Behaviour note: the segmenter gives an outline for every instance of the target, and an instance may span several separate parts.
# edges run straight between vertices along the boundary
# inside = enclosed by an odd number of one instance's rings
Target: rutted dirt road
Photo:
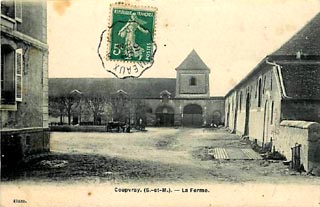
[[[290,182],[299,183],[320,184],[320,178],[303,175],[291,171],[281,162],[275,162],[260,160],[217,160],[208,155],[208,149],[213,148],[244,149],[251,147],[241,142],[238,136],[229,133],[223,129],[214,130],[210,129],[172,128],[148,128],[148,132],[120,133],[67,133],[55,132],[51,134],[51,149],[52,153],[44,157],[31,161],[17,170],[12,174],[3,174],[3,180],[41,180],[47,182],[55,182],[64,181],[128,183],[133,182],[146,183],[169,182],[180,183],[195,182],[200,183],[233,182],[260,182],[285,183]]]

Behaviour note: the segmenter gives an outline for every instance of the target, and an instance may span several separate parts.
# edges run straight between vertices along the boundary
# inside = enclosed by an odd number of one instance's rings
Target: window
[[[270,124],[273,124],[274,114],[274,101],[272,101],[271,106],[271,110],[270,114],[271,112],[270,117],[271,117],[270,120]]]
[[[4,89],[4,76],[5,60],[5,53],[4,53],[2,48],[1,55],[1,71],[0,82],[0,86],[1,90]]]
[[[190,81],[189,85],[193,86],[197,85],[196,80],[196,78],[195,77],[191,77],[190,80]]]
[[[264,94],[266,89],[266,76],[264,76],[263,81],[263,85],[262,94]]]
[[[1,14],[5,16],[20,22],[22,21],[22,0],[2,0],[1,3]]]
[[[270,89],[272,92],[273,87],[273,83],[272,74],[271,72],[270,81]]]
[[[8,105],[16,104],[15,103],[15,76],[14,51],[11,47],[7,45],[3,45],[2,47],[1,56],[1,104]]]
[[[146,113],[152,113],[152,108],[148,108],[150,107],[146,108]]]
[[[166,114],[167,112],[168,114],[168,109],[167,108],[163,108],[163,111],[162,112]]]
[[[164,103],[168,103],[169,99],[168,95],[166,94],[165,93],[162,97],[162,102]]]
[[[261,78],[259,78],[258,83],[258,89],[257,87],[258,95],[258,107],[261,107],[262,91],[262,82]]]
[[[232,101],[231,106],[232,112],[234,109],[234,97],[232,97]]]
[[[168,103],[170,98],[171,98],[171,93],[169,91],[165,90],[160,93],[161,102],[166,103]]]
[[[242,91],[240,92],[239,103],[239,111],[241,111],[242,103],[242,98],[243,94],[242,96]]]
[[[256,87],[255,94],[255,98],[257,98],[258,90],[258,82],[257,82],[256,86],[255,89]]]
[[[23,62],[22,49],[14,50],[11,46],[7,45],[2,45],[1,56],[1,79],[0,77],[1,83],[1,94],[0,92],[1,100],[1,105],[15,105],[17,101],[22,101],[22,82],[23,66]]]
[[[28,135],[26,137],[26,145],[29,146],[31,145],[31,137],[32,136]]]
[[[1,14],[11,18],[14,19],[15,17],[15,2],[11,0],[3,0],[5,1],[1,1]]]

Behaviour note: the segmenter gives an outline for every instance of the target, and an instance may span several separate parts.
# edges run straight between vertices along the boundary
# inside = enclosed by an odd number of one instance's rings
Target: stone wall
[[[1,163],[2,167],[10,167],[15,165],[22,161],[26,160],[32,156],[40,153],[49,152],[50,148],[49,131],[40,127],[38,128],[12,129],[1,130]]]
[[[38,127],[47,127],[48,123],[48,49],[46,44],[47,40],[47,23],[46,2],[22,2],[22,22],[16,22],[17,28],[16,30],[11,30],[5,27],[3,31],[1,31],[1,39],[10,42],[14,42],[17,48],[21,48],[23,52],[22,97],[22,102],[16,102],[16,110],[2,110],[0,124],[4,128],[15,128]]]
[[[193,75],[187,74],[180,74],[180,86],[179,90],[180,94],[205,94],[207,93],[206,78],[206,74],[191,74]],[[196,85],[190,85],[190,78],[193,77],[196,79]]]
[[[3,128],[14,128],[37,127],[41,127],[45,124],[43,122],[44,106],[47,111],[47,103],[43,100],[47,98],[44,93],[44,84],[47,80],[47,76],[44,76],[44,73],[47,74],[47,62],[44,62],[44,58],[47,57],[47,53],[40,50],[31,46],[26,47],[25,43],[20,43],[21,47],[22,46],[27,48],[23,50],[24,54],[23,82],[22,87],[22,102],[16,102],[17,108],[16,110],[1,110],[1,124]]]
[[[44,43],[47,43],[47,8],[46,10],[47,5],[46,1],[22,1],[22,23],[18,23],[17,26],[17,30],[22,33],[38,40]]]
[[[301,162],[306,170],[309,171],[313,169],[320,172],[320,124],[315,122],[297,121],[290,121],[286,120],[281,122],[280,128],[276,137],[277,138],[274,143],[275,149],[285,156],[288,160],[292,160],[291,148],[297,144],[301,144]]]
[[[210,96],[209,79],[209,71],[205,70],[195,69],[191,69],[187,70],[177,70],[176,79],[176,98],[189,98],[204,97],[208,97]],[[196,85],[190,85],[190,78],[193,78],[192,77],[196,78]]]
[[[151,126],[156,126],[156,113],[157,109],[165,106],[173,109],[174,113],[174,126],[182,126],[182,116],[184,107],[190,104],[195,104],[201,107],[203,112],[202,116],[203,120],[203,126],[209,126],[213,120],[223,125],[225,116],[224,113],[224,99],[221,97],[212,97],[214,98],[190,99],[172,99],[164,100],[159,98],[155,99],[131,99],[131,105],[130,109],[131,111],[130,116],[132,121],[137,119],[134,109],[135,102],[141,102],[143,106],[151,110],[152,113],[146,113],[146,125]],[[60,117],[56,117],[50,116],[50,123],[60,123]],[[93,117],[89,115],[90,119],[85,119],[85,114],[81,114],[81,122],[89,121],[93,121]],[[67,117],[63,115],[63,123],[67,124]],[[111,114],[110,117],[104,117],[105,120],[112,120]],[[217,116],[219,120],[214,120]],[[84,105],[81,107],[85,107]]]
[[[182,116],[184,107],[190,104],[195,104],[201,106],[201,107],[203,111],[203,121],[204,121],[203,125],[206,126],[210,125],[212,121],[214,114],[220,114],[220,122],[223,123],[224,121],[224,101],[221,97],[221,99],[176,99],[169,100],[167,103],[163,103],[161,99],[149,99],[145,100],[146,103],[151,109],[152,107],[153,115],[157,108],[163,106],[168,106],[174,109],[174,115],[175,113],[174,120],[174,125],[177,126],[181,126],[182,124]],[[151,114],[148,116],[153,117]],[[147,124],[150,125],[152,124]]]

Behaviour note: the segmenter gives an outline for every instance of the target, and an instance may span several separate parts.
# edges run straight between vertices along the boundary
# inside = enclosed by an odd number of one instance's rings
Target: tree
[[[102,116],[107,111],[105,111],[107,107],[106,107],[108,100],[108,98],[101,96],[97,95],[95,96],[88,96],[85,98],[85,102],[89,109],[92,113],[93,117],[93,122],[95,125],[98,124],[98,118]]]
[[[68,117],[68,123],[70,126],[71,122],[71,118],[73,110],[77,108],[79,105],[81,101],[82,97],[82,92],[81,92],[77,90],[74,90],[69,93],[69,94],[62,96],[51,96],[49,101],[51,113],[53,114],[55,113],[59,113],[60,117],[60,124],[62,124],[63,120],[62,120],[64,115],[67,115]]]
[[[121,90],[119,90],[114,94],[112,94],[111,99],[111,103],[113,111],[113,118],[117,121],[125,122],[129,120],[130,118],[131,113],[130,112],[131,101],[128,95],[125,91]]]
[[[49,114],[54,117],[60,117],[60,124],[63,124],[63,116],[66,115],[65,107],[62,100],[61,99],[60,101],[61,97],[50,97],[49,100]]]
[[[141,118],[145,121],[146,121],[147,115],[146,117],[148,107],[145,102],[145,101],[140,100],[136,100],[135,104],[134,105],[134,106],[135,111],[136,119]]]
[[[71,93],[66,96],[60,98],[61,101],[65,108],[68,118],[68,125],[71,125],[71,116],[74,108],[77,108],[79,106],[81,99],[81,97]]]

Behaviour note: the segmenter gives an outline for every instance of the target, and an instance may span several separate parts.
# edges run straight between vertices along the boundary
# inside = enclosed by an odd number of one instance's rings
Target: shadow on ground
[[[34,159],[28,162],[13,168],[7,169],[2,169],[1,180],[4,181],[20,180],[29,181],[64,181],[68,180],[72,181],[81,180],[94,180],[98,179],[101,181],[120,181],[122,182],[139,180],[144,181],[174,181],[182,177],[184,171],[201,171],[201,169],[194,167],[194,169],[189,167],[191,166],[167,164],[156,162],[133,160],[118,158],[114,157],[89,154],[74,154],[50,153],[50,154],[40,158]]]
[[[209,158],[203,152],[207,150],[200,148],[192,152],[192,157],[205,165],[209,164],[209,169],[201,165],[172,164],[142,160],[125,159],[116,157],[96,155],[94,154],[77,154],[51,153],[40,158],[35,159],[11,169],[2,169],[1,181],[22,181],[63,182],[92,182],[109,182],[113,183],[146,182],[150,183],[159,182],[179,183],[182,182],[230,182],[234,183],[256,181],[269,182],[272,180],[278,182],[282,180],[288,180],[300,178],[309,179],[308,176],[297,176],[290,171],[280,162],[273,162],[262,160],[228,160],[222,161]]]

